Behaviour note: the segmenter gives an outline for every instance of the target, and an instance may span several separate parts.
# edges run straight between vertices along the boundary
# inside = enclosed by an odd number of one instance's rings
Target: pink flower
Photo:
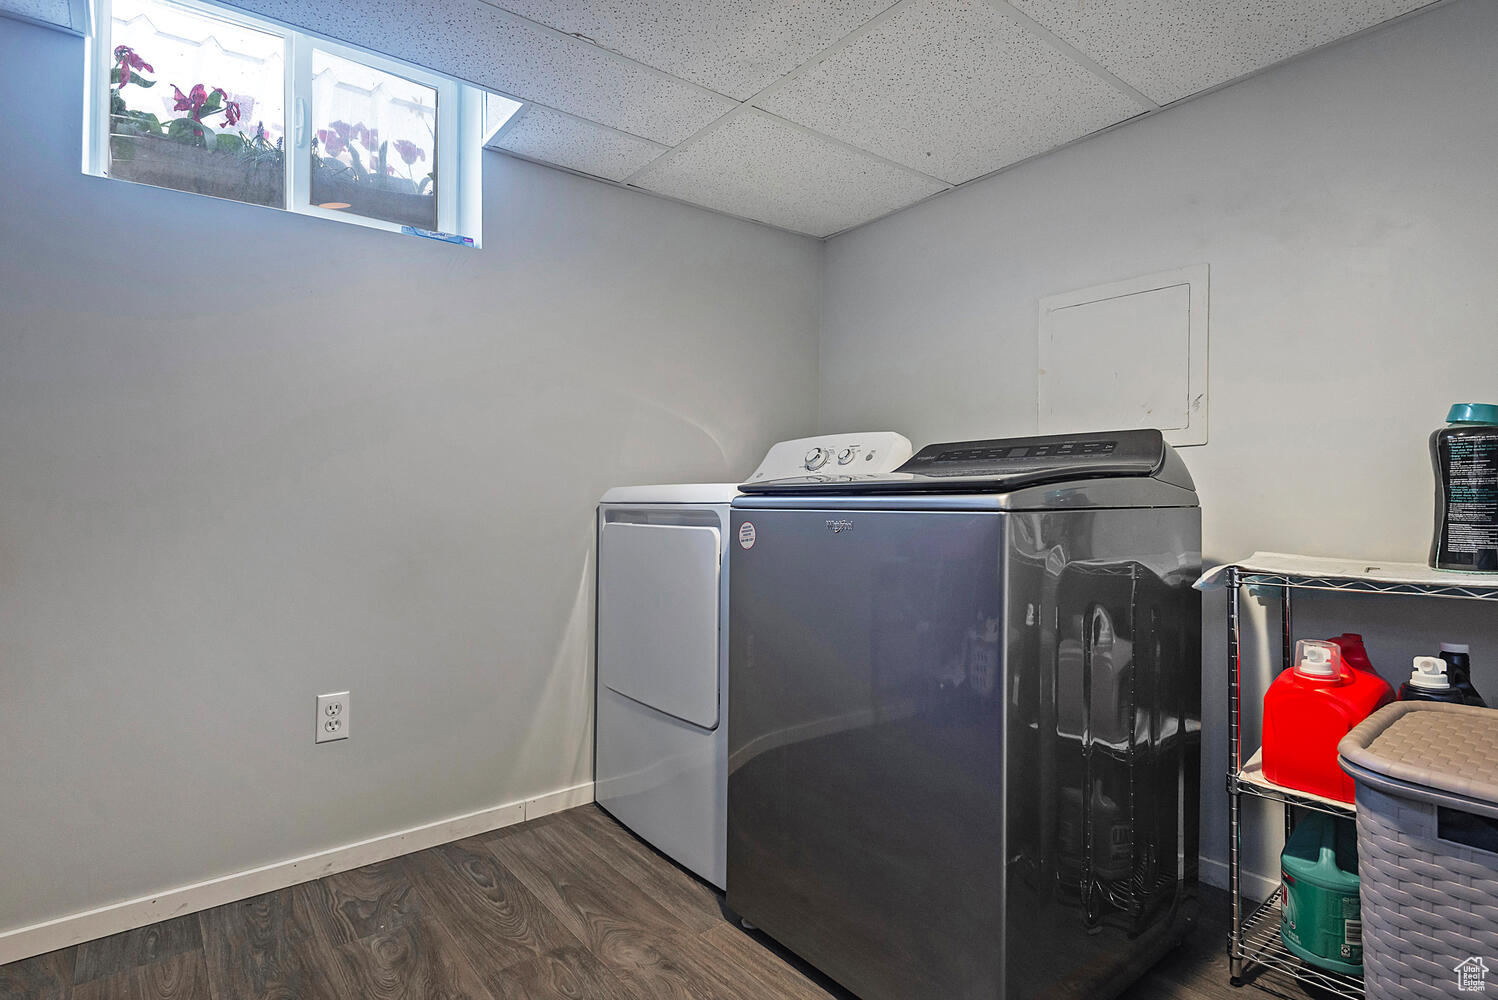
[[[133,68],[140,69],[150,72],[154,72],[154,68],[146,62],[128,46],[122,45],[115,49],[116,60],[125,62]]]
[[[318,130],[317,135],[319,141],[322,145],[327,156],[336,157],[342,152],[346,144],[345,139],[333,130]]]
[[[357,141],[368,149],[373,150],[377,149],[379,143],[378,130],[369,128],[361,121],[347,128],[346,139]],[[335,127],[340,123],[334,123]]]
[[[200,83],[193,87],[189,93],[185,95],[175,84],[173,87],[175,102],[172,110],[181,111],[187,111],[195,122],[201,119],[201,107],[207,100],[208,92],[204,85]],[[214,92],[222,94],[221,89]]]
[[[400,139],[393,144],[398,154],[408,167],[419,159],[425,162],[426,156],[425,151],[415,143],[406,139]]]
[[[120,45],[115,48],[114,53],[115,58],[119,65],[120,77],[119,85],[122,87],[130,81],[132,68],[154,73],[154,68],[146,62],[128,46]]]
[[[229,126],[237,125],[241,115],[239,103],[230,100],[225,107],[225,124]]]

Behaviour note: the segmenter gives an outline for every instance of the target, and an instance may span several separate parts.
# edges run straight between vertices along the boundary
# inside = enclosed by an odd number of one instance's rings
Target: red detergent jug
[[[1328,640],[1341,648],[1344,665],[1367,675],[1384,686],[1389,692],[1389,698],[1375,705],[1375,709],[1396,699],[1392,685],[1382,679],[1375,670],[1368,656],[1361,634],[1348,632]]]
[[[1338,765],[1337,745],[1348,732],[1378,708],[1394,700],[1392,687],[1369,669],[1355,669],[1344,661],[1340,641],[1302,640],[1296,644],[1296,665],[1282,672],[1271,685],[1265,699],[1263,730],[1263,766],[1265,777],[1276,784],[1346,802],[1354,800],[1354,782]],[[1359,638],[1355,645],[1364,664],[1368,663]]]
[[[1348,632],[1332,638],[1329,641],[1337,645],[1341,649],[1343,664],[1355,670],[1370,672],[1375,672],[1367,653],[1361,634]]]

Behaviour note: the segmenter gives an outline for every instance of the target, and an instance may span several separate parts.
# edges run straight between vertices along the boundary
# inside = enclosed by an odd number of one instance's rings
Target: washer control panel
[[[901,471],[920,475],[995,479],[1047,469],[1064,470],[1075,478],[1099,475],[1149,475],[1158,469],[1163,459],[1163,444],[1159,431],[1134,430],[1105,433],[1086,433],[972,441],[930,445],[922,449]]]
[[[779,442],[773,446],[747,482],[787,478],[830,469],[867,474],[889,473],[911,458],[913,450],[910,441],[898,432],[884,432],[826,435]]]
[[[1011,492],[1022,487],[1099,478],[1152,477],[1188,490],[1194,488],[1158,429],[1135,429],[1111,432],[954,442],[929,445],[896,470],[865,466],[863,442],[849,442],[834,449],[829,462],[826,446],[818,442],[817,469],[803,463],[791,476],[741,483],[742,492],[767,494],[964,493]],[[843,462],[845,448],[853,450]]]

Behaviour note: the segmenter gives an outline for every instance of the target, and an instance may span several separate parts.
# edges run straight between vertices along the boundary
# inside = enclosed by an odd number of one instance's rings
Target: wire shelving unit
[[[1232,985],[1250,985],[1283,997],[1330,996],[1354,1000],[1365,1000],[1362,978],[1334,973],[1301,961],[1284,946],[1279,935],[1280,903],[1277,892],[1267,900],[1245,899],[1241,884],[1243,801],[1245,797],[1274,801],[1283,805],[1286,836],[1292,830],[1297,810],[1310,810],[1346,817],[1356,816],[1354,805],[1278,786],[1264,777],[1256,747],[1246,756],[1241,708],[1241,632],[1240,595],[1243,587],[1279,590],[1282,616],[1281,671],[1293,663],[1293,594],[1299,590],[1369,595],[1394,595],[1498,602],[1498,577],[1435,572],[1421,565],[1358,563],[1267,554],[1220,570],[1227,590],[1228,618],[1229,762],[1227,784],[1229,803],[1229,885],[1233,909],[1228,946]]]

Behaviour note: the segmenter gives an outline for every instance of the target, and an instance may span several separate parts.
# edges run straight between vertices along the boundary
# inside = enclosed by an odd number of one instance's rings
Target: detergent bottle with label
[[[1449,410],[1446,426],[1430,434],[1430,449],[1435,476],[1435,517],[1429,564],[1436,569],[1476,572],[1498,572],[1498,405],[1483,403],[1455,403]]]
[[[1414,658],[1412,671],[1409,681],[1402,685],[1399,692],[1399,701],[1427,701],[1461,705],[1465,703],[1465,697],[1462,691],[1452,683],[1447,673],[1446,661],[1438,657],[1420,656]]]
[[[1302,640],[1297,643],[1295,666],[1282,672],[1271,685],[1265,699],[1262,749],[1264,777],[1276,784],[1346,802],[1354,801],[1354,781],[1338,766],[1337,743],[1373,711],[1394,700],[1392,687],[1370,670],[1354,669],[1343,662],[1341,645],[1332,641]]]
[[[1352,975],[1362,974],[1363,948],[1356,830],[1351,820],[1309,811],[1296,825],[1281,856],[1282,878],[1281,938],[1288,949],[1306,962],[1337,972]]]

